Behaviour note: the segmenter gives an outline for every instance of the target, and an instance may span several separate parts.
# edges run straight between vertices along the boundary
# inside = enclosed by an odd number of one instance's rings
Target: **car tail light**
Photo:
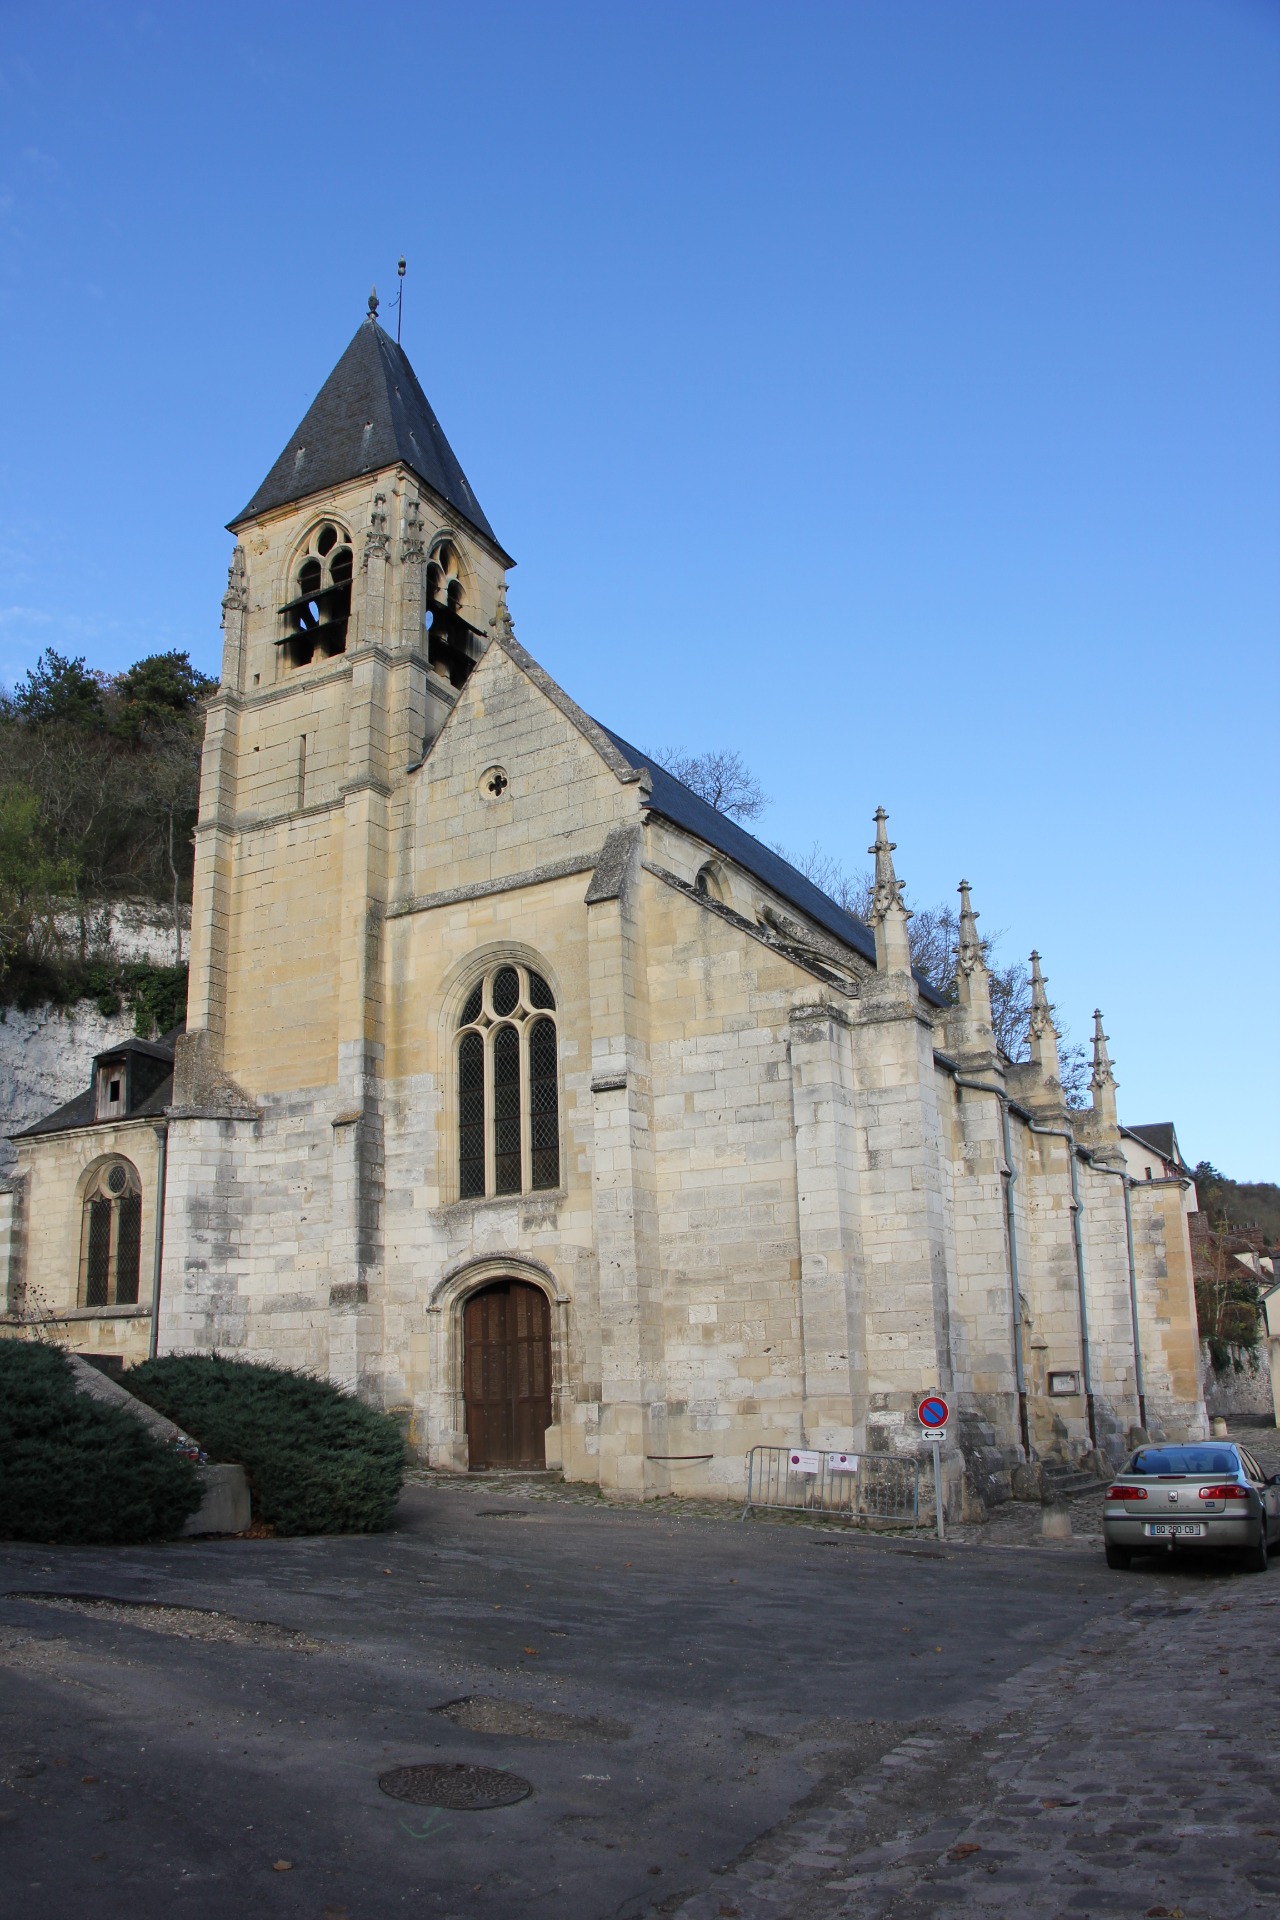
[[[1248,1501],[1250,1491],[1245,1487],[1233,1483],[1199,1488],[1199,1497],[1203,1500]]]
[[[1148,1496],[1145,1489],[1136,1487],[1121,1485],[1114,1485],[1108,1491],[1104,1499],[1109,1501],[1146,1500]]]

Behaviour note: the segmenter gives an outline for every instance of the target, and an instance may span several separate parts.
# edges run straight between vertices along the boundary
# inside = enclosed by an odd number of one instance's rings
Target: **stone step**
[[[1095,1475],[1087,1472],[1046,1466],[1044,1470],[1045,1482],[1054,1495],[1069,1499],[1088,1493],[1098,1493],[1103,1484]]]

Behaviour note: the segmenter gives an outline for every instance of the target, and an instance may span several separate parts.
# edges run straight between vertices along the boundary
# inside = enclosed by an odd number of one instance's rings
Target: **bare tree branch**
[[[659,765],[727,817],[737,820],[756,819],[769,803],[767,796],[739,753],[731,750],[712,750],[699,754],[669,748],[657,752],[653,757]]]

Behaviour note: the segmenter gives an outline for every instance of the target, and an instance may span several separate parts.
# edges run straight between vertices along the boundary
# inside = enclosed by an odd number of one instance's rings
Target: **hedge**
[[[398,1422],[326,1381],[271,1365],[210,1355],[162,1357],[131,1369],[125,1378],[128,1388],[195,1437],[213,1461],[242,1463],[248,1477],[255,1519],[282,1535],[378,1531],[390,1526],[405,1469],[404,1443]]]
[[[0,1337],[0,1538],[78,1545],[130,1544],[174,1536],[200,1504],[203,1489],[194,1464],[156,1439],[126,1410],[106,1405],[76,1391],[68,1358],[62,1350],[45,1343]]]

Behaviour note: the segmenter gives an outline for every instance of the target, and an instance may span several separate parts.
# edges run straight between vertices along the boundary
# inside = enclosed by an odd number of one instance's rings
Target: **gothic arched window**
[[[142,1205],[140,1181],[136,1170],[129,1161],[114,1157],[97,1168],[85,1191],[83,1205],[79,1298],[84,1307],[137,1304],[139,1292]]]
[[[289,666],[309,665],[315,657],[329,658],[345,652],[352,594],[353,556],[349,533],[333,522],[325,522],[314,530],[296,564],[292,596],[282,611],[285,627],[281,640]]]
[[[505,964],[492,969],[472,989],[461,1011],[455,1057],[458,1107],[458,1192],[463,1199],[557,1188],[559,1184],[558,1055],[554,997],[544,977],[523,965]]]

